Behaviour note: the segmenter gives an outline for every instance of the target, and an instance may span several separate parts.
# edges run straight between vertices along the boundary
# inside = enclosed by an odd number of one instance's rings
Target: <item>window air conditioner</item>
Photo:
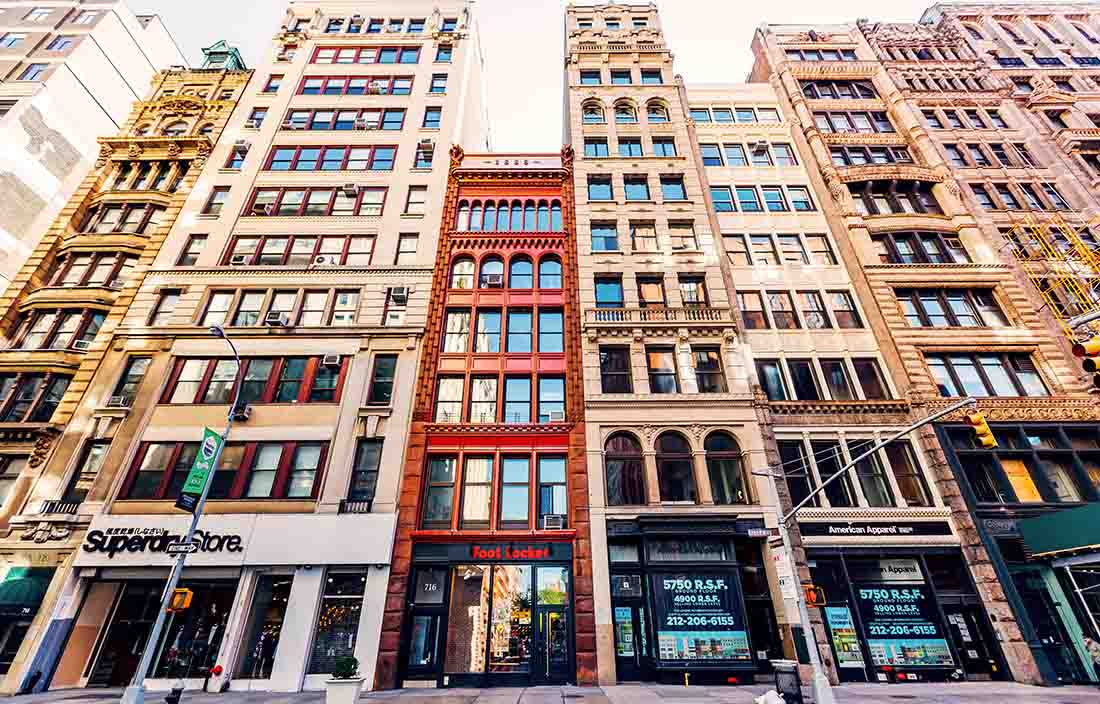
[[[434,140],[425,138],[418,142],[418,147],[422,149],[434,149],[435,145]]]
[[[503,285],[503,274],[487,274],[483,276],[483,280],[485,287],[492,288],[501,288]]]
[[[113,395],[108,400],[106,406],[110,408],[129,408],[132,404],[133,399],[132,396],[124,395]]]
[[[248,261],[248,255],[232,255],[228,263],[232,266],[242,266],[247,265]]]
[[[254,118],[249,118],[246,122],[246,127],[250,129],[260,129],[260,121]]]
[[[335,265],[339,262],[336,257],[331,255],[316,255],[312,261],[312,266],[331,266]]]
[[[322,366],[329,368],[338,368],[341,366],[342,360],[341,356],[337,354],[325,354],[322,359]]]
[[[404,286],[399,286],[390,288],[390,296],[391,302],[395,305],[399,305],[403,306],[408,304],[409,288]]]
[[[367,120],[364,118],[356,118],[354,122],[354,128],[357,130],[368,130]]]
[[[251,146],[250,142],[244,139],[239,139],[234,142],[234,147],[241,150],[248,151]]]
[[[345,196],[352,198],[356,197],[358,194],[359,188],[357,184],[353,183],[347,183],[342,186],[342,190]]]
[[[547,530],[560,530],[565,528],[565,516],[560,514],[547,514],[542,517],[542,529]]]
[[[752,146],[753,150],[767,150],[769,147],[769,141],[761,139],[754,142]]]
[[[117,291],[122,290],[124,286],[124,281],[116,279],[108,283],[107,286],[109,289]]]
[[[264,325],[272,327],[284,327],[289,326],[289,316],[285,313],[273,311],[267,313],[264,319]]]
[[[565,411],[548,411],[548,422],[565,422]]]
[[[75,340],[72,345],[74,349],[85,351],[91,347],[92,341],[88,340]]]

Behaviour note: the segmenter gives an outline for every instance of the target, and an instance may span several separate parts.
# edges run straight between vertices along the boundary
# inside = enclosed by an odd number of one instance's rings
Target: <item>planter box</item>
[[[326,681],[326,704],[354,704],[359,697],[364,680],[364,678],[357,678],[353,679],[330,679]]]

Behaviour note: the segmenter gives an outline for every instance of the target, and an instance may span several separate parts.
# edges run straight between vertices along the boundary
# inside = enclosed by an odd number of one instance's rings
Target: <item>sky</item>
[[[485,58],[489,116],[495,151],[557,151],[562,141],[563,0],[478,0],[477,5]],[[689,83],[744,82],[752,64],[751,40],[756,27],[765,22],[805,24],[851,22],[863,16],[874,21],[916,22],[933,0],[839,0],[832,2],[817,0],[657,0],[667,42],[673,51],[675,70]],[[185,54],[196,65],[201,59],[201,48],[223,38],[239,48],[250,68],[258,64],[283,16],[287,0],[127,0],[135,12],[159,14]]]

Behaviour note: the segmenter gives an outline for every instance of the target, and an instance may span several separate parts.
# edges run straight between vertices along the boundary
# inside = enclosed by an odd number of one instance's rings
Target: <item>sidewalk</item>
[[[642,684],[604,687],[550,687],[471,689],[410,689],[363,693],[359,704],[752,704],[753,698],[770,689],[762,685],[730,687],[681,686]],[[1085,686],[1045,688],[1009,683],[967,683],[935,684],[850,684],[835,688],[838,704],[1007,704],[1100,704],[1100,689]],[[221,694],[185,692],[180,704],[324,704],[324,692],[284,693],[252,692],[232,692]],[[75,689],[6,698],[3,704],[112,704],[119,701],[122,689]],[[162,704],[165,692],[148,692],[146,704]],[[807,690],[803,692],[807,704],[812,701]]]

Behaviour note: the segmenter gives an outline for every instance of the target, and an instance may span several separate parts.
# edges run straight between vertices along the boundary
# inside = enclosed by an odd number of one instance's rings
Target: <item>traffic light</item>
[[[825,597],[823,588],[811,585],[805,585],[803,586],[806,605],[809,607],[820,607],[825,605]]]
[[[984,448],[989,449],[996,448],[998,444],[994,436],[992,431],[989,427],[983,414],[979,413],[971,413],[966,416],[967,422],[973,428],[978,443]]]
[[[185,610],[189,607],[194,593],[190,589],[184,588],[176,588],[173,592],[167,611],[172,612],[176,612]]]
[[[1075,356],[1082,358],[1082,368],[1087,372],[1093,374],[1093,386],[1100,389],[1100,353],[1100,336],[1095,336],[1088,340],[1083,342],[1078,342],[1073,345],[1072,351]]]

